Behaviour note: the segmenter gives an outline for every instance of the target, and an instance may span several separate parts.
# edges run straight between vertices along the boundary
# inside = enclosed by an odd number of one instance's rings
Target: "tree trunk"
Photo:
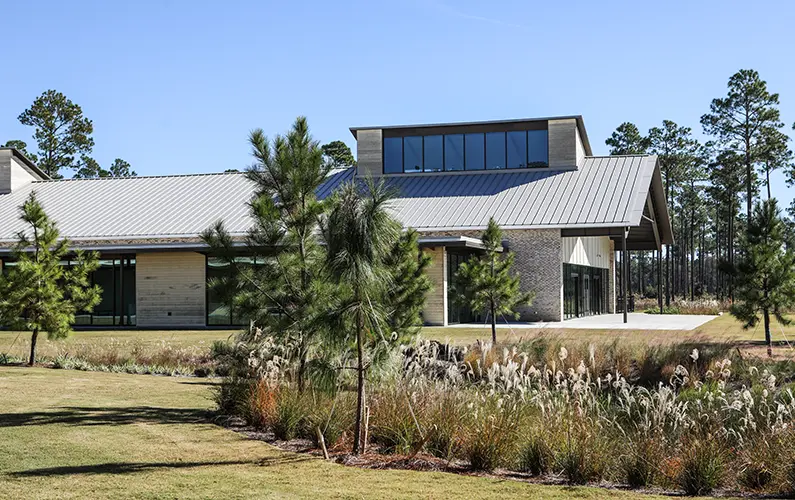
[[[772,357],[772,338],[770,330],[770,321],[769,312],[767,308],[763,310],[764,319],[765,339],[767,347],[767,353],[768,357]],[[764,294],[767,295],[767,293]]]
[[[37,342],[38,332],[39,334],[38,328],[34,328],[32,333],[31,344],[30,355],[28,365],[33,366],[35,362],[35,353]]]
[[[496,329],[496,313],[495,315],[496,309],[493,300],[490,305],[491,324],[492,336],[492,341],[495,346],[497,342]]]
[[[357,356],[358,360],[357,369],[357,412],[354,431],[354,440],[352,453],[357,456],[360,452],[361,440],[362,421],[364,408],[364,370],[363,331],[364,327],[361,315],[361,311],[357,309]]]

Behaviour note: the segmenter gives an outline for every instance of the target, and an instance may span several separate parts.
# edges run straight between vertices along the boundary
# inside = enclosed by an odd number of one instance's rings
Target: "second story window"
[[[544,129],[507,131],[441,134],[422,136],[384,137],[383,142],[383,170],[385,174],[450,171],[471,171],[489,169],[516,169],[548,167],[548,131]]]

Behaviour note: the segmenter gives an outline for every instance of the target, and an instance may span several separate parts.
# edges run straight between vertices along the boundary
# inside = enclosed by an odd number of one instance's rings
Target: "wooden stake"
[[[316,431],[318,439],[319,444],[320,443],[324,458],[324,459],[329,460],[329,456],[324,437],[319,426],[317,428],[316,426]]]
[[[363,454],[366,453],[367,443],[368,445],[369,424],[370,410],[369,406],[366,406],[365,409],[364,432],[363,441],[361,447]]]

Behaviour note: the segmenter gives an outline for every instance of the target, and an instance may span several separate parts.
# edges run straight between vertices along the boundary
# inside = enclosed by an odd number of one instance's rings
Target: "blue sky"
[[[261,126],[269,136],[286,130],[297,115],[306,115],[316,138],[324,142],[340,139],[354,146],[349,126],[480,120],[576,114],[583,114],[595,154],[607,153],[604,140],[621,121],[634,121],[643,131],[669,118],[701,134],[700,119],[712,98],[724,95],[729,76],[740,68],[756,68],[773,91],[781,93],[781,110],[789,135],[795,118],[795,67],[792,63],[792,22],[795,17],[795,2],[742,1],[580,2],[405,0],[382,2],[360,0],[287,2],[235,1],[40,2],[33,0],[3,4],[3,76],[0,80],[0,142],[16,138],[32,143],[31,131],[15,119],[44,90],[52,88],[67,94],[94,121],[95,157],[105,167],[117,156],[128,160],[140,175],[210,172],[245,168],[250,162],[246,140],[249,129]],[[788,205],[792,195],[779,174],[773,193]]]

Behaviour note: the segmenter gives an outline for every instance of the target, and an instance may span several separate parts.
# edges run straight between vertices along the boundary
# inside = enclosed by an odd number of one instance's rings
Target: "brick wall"
[[[143,327],[202,327],[206,325],[206,270],[205,255],[194,252],[160,252],[156,253],[140,253],[136,255],[137,325]]]
[[[562,321],[562,297],[563,291],[561,253],[561,237],[559,229],[538,229],[536,230],[503,230],[503,238],[509,250],[515,253],[515,258],[513,271],[519,275],[521,291],[536,293],[531,305],[520,309],[520,321]],[[482,235],[482,231],[448,231],[446,232],[422,232],[421,236],[466,236],[478,238]]]

